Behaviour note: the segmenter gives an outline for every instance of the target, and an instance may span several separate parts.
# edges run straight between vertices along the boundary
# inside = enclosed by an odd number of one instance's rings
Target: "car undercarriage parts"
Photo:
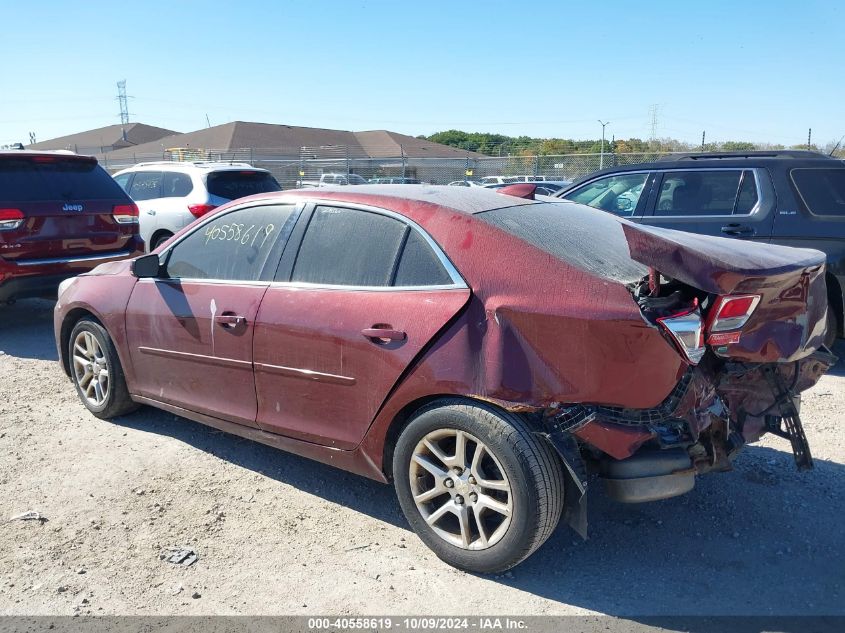
[[[623,460],[605,459],[600,462],[600,471],[608,496],[623,503],[639,503],[664,499],[687,493],[694,487],[696,471],[688,452],[682,449],[665,450],[653,449],[640,451],[633,456]]]
[[[770,366],[762,368],[763,373],[766,378],[779,405],[781,416],[767,415],[765,419],[767,431],[777,436],[790,441],[796,465],[799,471],[814,469],[814,464],[810,449],[795,401],[795,395],[789,387],[785,386],[782,376]]]

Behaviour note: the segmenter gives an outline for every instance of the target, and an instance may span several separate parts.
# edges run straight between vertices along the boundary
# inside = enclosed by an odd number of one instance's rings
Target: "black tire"
[[[824,343],[827,348],[832,350],[834,344],[835,344],[838,337],[838,329],[839,325],[836,313],[836,309],[833,304],[829,302],[828,306],[826,324],[826,331],[824,341]]]
[[[428,547],[444,562],[467,571],[482,573],[498,573],[513,567],[528,557],[548,539],[559,522],[564,502],[564,478],[559,458],[545,439],[531,432],[524,418],[483,404],[451,399],[428,405],[412,418],[398,438],[393,457],[393,472],[398,499],[409,524]],[[471,550],[452,544],[432,529],[423,517],[415,502],[409,472],[415,449],[421,440],[429,434],[444,429],[460,430],[480,440],[495,457],[510,484],[513,507],[509,524],[498,542],[484,549]]]
[[[130,413],[138,409],[139,405],[132,400],[129,394],[121,364],[112,340],[103,326],[92,318],[86,317],[81,319],[75,324],[68,341],[68,355],[71,372],[71,377],[81,401],[92,414],[101,419],[109,419]],[[85,332],[90,333],[95,339],[108,363],[108,387],[103,402],[98,405],[91,402],[85,394],[80,382],[74,361],[75,344],[79,336]]]
[[[171,233],[165,233],[158,235],[153,239],[149,249],[149,253],[155,250],[162,244],[174,235]]]

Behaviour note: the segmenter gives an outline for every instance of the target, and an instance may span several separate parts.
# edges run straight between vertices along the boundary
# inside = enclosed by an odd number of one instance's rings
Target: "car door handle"
[[[156,211],[154,210],[147,210],[146,213],[150,215],[156,215]]]
[[[737,224],[730,224],[721,227],[721,232],[727,235],[734,236],[753,236],[755,233],[755,229],[749,226]]]
[[[244,316],[236,315],[233,313],[224,313],[214,318],[216,323],[220,325],[221,327],[233,329],[246,324],[246,319]]]
[[[361,331],[363,336],[375,342],[402,341],[406,339],[406,333],[403,331],[395,330],[388,325],[386,326],[377,326],[366,328]]]

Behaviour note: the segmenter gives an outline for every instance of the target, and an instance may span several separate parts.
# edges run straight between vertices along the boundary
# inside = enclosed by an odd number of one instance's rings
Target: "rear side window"
[[[175,245],[170,251],[167,263],[167,273],[170,278],[242,281],[259,281],[266,265],[277,263],[281,255],[281,250],[289,236],[296,218],[295,205],[268,205],[264,206],[243,208],[217,217],[206,223]]]
[[[141,201],[160,198],[162,185],[163,172],[140,171],[135,173],[129,192],[130,197],[136,201]]]
[[[316,208],[302,242],[293,270],[292,281],[332,285],[367,286],[390,286],[397,258],[406,238],[407,225],[395,219],[380,214],[357,210],[321,206]]]
[[[733,215],[743,171],[739,170],[697,170],[693,171],[674,171],[664,173],[654,215],[708,216],[713,215]]]
[[[49,156],[38,160],[13,158],[0,160],[0,203],[49,200],[74,201],[81,200],[107,200],[112,199],[125,200],[126,195],[119,186],[96,162],[85,160],[56,158]]]
[[[397,270],[393,286],[414,286],[449,285],[453,283],[451,278],[443,266],[432,248],[424,238],[415,230],[411,230],[408,235]]]
[[[798,168],[791,171],[793,181],[802,199],[811,213],[818,215],[845,215],[845,169],[820,169]]]
[[[267,172],[250,170],[242,171],[221,171],[208,174],[206,184],[208,192],[212,195],[231,200],[251,195],[282,190],[273,176]]]
[[[184,197],[191,193],[193,189],[193,183],[191,177],[186,174],[178,172],[164,172],[162,191],[161,197],[165,198],[174,197]]]

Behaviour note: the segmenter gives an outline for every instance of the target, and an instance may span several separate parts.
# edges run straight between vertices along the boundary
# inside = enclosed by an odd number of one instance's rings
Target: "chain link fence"
[[[354,184],[377,179],[382,182],[418,181],[424,183],[443,185],[459,181],[479,181],[486,177],[543,176],[546,180],[573,181],[604,167],[650,162],[670,153],[658,152],[615,154],[515,155],[503,157],[429,158],[408,157],[404,155],[386,158],[364,158],[352,155],[346,146],[300,147],[299,156],[291,156],[290,151],[271,148],[249,148],[226,150],[185,148],[171,149],[155,154],[131,154],[123,151],[119,157],[103,154],[98,157],[102,165],[111,173],[140,163],[164,161],[188,161],[241,162],[266,169],[274,175],[284,189],[323,184]]]

